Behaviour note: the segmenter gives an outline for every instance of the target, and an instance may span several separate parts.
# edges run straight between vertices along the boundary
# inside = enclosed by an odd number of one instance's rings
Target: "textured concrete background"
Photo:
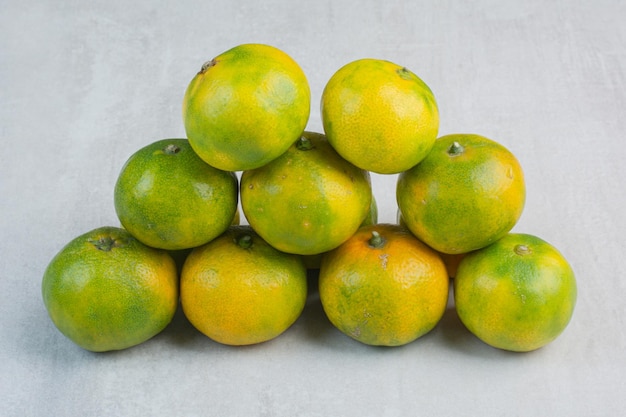
[[[626,227],[623,152],[626,123],[626,3],[616,0],[480,1],[283,1],[57,1],[3,0],[0,6],[0,266],[0,413],[4,416],[395,416],[418,415],[441,416],[606,416],[622,414],[626,404],[625,282],[622,271]],[[479,133],[499,141],[516,154],[525,170],[528,190],[526,209],[515,231],[533,233],[556,245],[571,262],[579,282],[579,300],[570,326],[553,344],[530,354],[510,354],[490,348],[467,333],[451,309],[436,329],[414,343],[390,350],[360,345],[336,331],[325,318],[318,302],[313,298],[296,324],[278,339],[258,346],[235,348],[218,345],[195,331],[180,313],[163,333],[143,345],[118,353],[92,354],[73,345],[52,326],[40,297],[41,274],[52,257],[68,240],[95,227],[118,224],[112,205],[112,188],[122,164],[137,148],[161,138],[184,136],[180,107],[185,87],[204,61],[244,41],[268,43],[283,49],[299,62],[310,80],[313,102],[309,130],[320,131],[319,98],[327,79],[346,62],[363,57],[385,58],[408,67],[428,83],[437,97],[441,115],[440,133]],[[381,222],[395,222],[395,176],[373,176]]]

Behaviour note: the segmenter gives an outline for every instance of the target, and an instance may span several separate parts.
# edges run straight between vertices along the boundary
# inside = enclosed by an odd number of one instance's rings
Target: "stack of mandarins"
[[[434,329],[444,314],[452,281],[456,312],[468,330],[489,345],[505,350],[528,351],[540,348],[558,337],[570,321],[576,300],[576,281],[571,267],[555,247],[535,236],[511,232],[523,212],[526,191],[522,168],[513,154],[500,143],[477,134],[452,134],[439,137],[439,114],[435,97],[428,85],[406,67],[378,59],[362,59],[348,63],[330,78],[320,98],[324,133],[307,131],[311,100],[307,78],[298,64],[283,51],[265,44],[242,44],[222,53],[204,64],[188,85],[183,102],[183,119],[187,138],[157,140],[134,153],[122,168],[114,189],[114,206],[122,227],[99,227],[71,241],[51,260],[42,280],[43,299],[54,325],[77,345],[92,351],[123,349],[142,343],[165,329],[179,305],[192,325],[211,339],[227,345],[246,345],[272,340],[289,328],[302,313],[308,295],[307,269],[319,269],[319,296],[324,312],[334,326],[349,337],[369,345],[399,346],[413,341]],[[398,224],[379,224],[369,173],[397,175]],[[241,225],[239,203],[248,225]]]

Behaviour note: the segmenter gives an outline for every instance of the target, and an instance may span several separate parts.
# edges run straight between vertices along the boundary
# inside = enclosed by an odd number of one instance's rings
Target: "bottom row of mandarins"
[[[488,229],[501,217],[520,208],[514,197],[503,199],[505,205],[472,203],[481,188],[460,180],[481,178],[482,190],[490,197],[503,190],[502,179],[519,190],[517,165],[497,170],[496,163],[483,155],[472,161],[486,142],[473,134],[439,138],[430,157],[442,159],[428,169],[437,177],[424,180],[425,174],[402,173],[398,180],[399,224],[377,224],[377,209],[367,173],[351,168],[328,147],[323,135],[307,133],[285,155],[284,160],[264,168],[243,173],[241,196],[262,193],[241,202],[250,225],[239,226],[237,177],[201,163],[184,139],[158,141],[133,154],[121,172],[115,188],[115,207],[123,227],[98,228],[73,240],[54,257],[42,278],[43,299],[52,321],[65,336],[87,350],[102,351],[123,349],[142,343],[165,329],[180,305],[190,323],[209,338],[226,345],[247,345],[271,340],[287,330],[302,314],[308,295],[307,268],[319,269],[319,298],[326,316],[337,329],[364,344],[392,346],[408,344],[435,328],[447,308],[450,281],[458,316],[469,331],[489,345],[510,351],[530,351],[550,343],[565,329],[573,313],[576,296],[576,282],[570,265],[554,247],[535,236],[509,233],[514,220],[497,232],[491,242],[478,242],[467,235],[481,227]],[[454,224],[465,227],[457,212],[448,208],[456,200],[467,213],[480,209],[482,222],[461,233],[454,232]],[[354,187],[351,199],[337,192],[336,183],[345,180]],[[357,219],[348,238],[338,239],[332,232]],[[298,231],[309,230],[314,250],[307,246],[306,233],[298,238]],[[423,239],[418,239],[422,227],[431,227]],[[436,172],[447,163],[457,164],[446,171]],[[279,249],[267,241],[288,242]],[[219,231],[193,223],[216,225]],[[494,158],[509,162],[510,154]],[[267,235],[266,239],[256,231],[255,224]],[[462,236],[465,240],[452,241],[449,237]],[[314,163],[338,158],[331,164]],[[313,211],[302,208],[317,204]],[[464,244],[470,249],[456,250]],[[285,235],[293,228],[294,236]]]

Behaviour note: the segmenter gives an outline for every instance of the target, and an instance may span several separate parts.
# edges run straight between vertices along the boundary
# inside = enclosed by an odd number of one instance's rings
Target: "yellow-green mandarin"
[[[306,270],[299,256],[280,252],[266,243],[248,226],[232,226],[223,235],[209,243],[193,250],[184,263],[181,279],[181,302],[185,315],[197,329],[208,337],[220,343],[232,345],[246,345],[267,341],[280,335],[296,321],[304,307],[307,295],[307,283]]]
[[[440,320],[446,308],[449,288],[449,278],[444,264],[436,252],[418,240],[406,229],[398,225],[378,224],[360,228],[350,239],[337,248],[324,255],[319,273],[319,293],[323,308],[331,323],[345,334],[363,343],[373,345],[396,346],[406,344],[422,336],[432,330]]]
[[[162,331],[172,319],[178,304],[178,279],[175,263],[167,252],[145,246],[123,229],[111,227],[95,229],[72,240],[52,259],[44,274],[42,282],[42,297],[50,318],[58,329],[67,337],[82,348],[97,352],[129,348],[145,341]]]
[[[460,262],[454,282],[454,294],[456,309],[461,320],[471,332],[486,343],[497,348],[514,351],[531,351],[546,345],[558,337],[567,326],[573,314],[577,296],[577,287],[574,272],[564,257],[555,247],[535,236],[524,234],[509,234],[493,244],[465,256]]]
[[[263,167],[243,172],[241,179],[241,203],[246,219],[258,234],[270,244],[281,251],[303,255],[314,255],[333,249],[349,238],[361,225],[370,210],[372,195],[369,173],[344,160],[330,145],[323,135],[305,131],[302,136],[281,156]]]
[[[183,118],[187,136],[193,148],[204,161],[220,169],[232,171],[240,171],[260,167],[282,154],[297,138],[305,128],[310,114],[310,89],[305,74],[296,62],[284,52],[272,46],[260,44],[242,44],[224,52],[203,65],[188,86],[183,101]]]
[[[403,222],[418,238],[437,251],[448,254],[460,254],[484,247],[504,236],[514,227],[522,213],[526,197],[525,183],[522,168],[513,154],[501,144],[482,136],[473,134],[452,134],[439,138],[426,158],[416,166],[398,176],[396,195]]]
[[[366,217],[362,223],[361,222],[361,227],[366,226],[373,225],[378,223],[378,209],[377,202],[373,193],[369,211]],[[319,269],[321,264],[324,253],[321,253],[313,255],[304,255],[303,258],[304,263],[307,269]]]
[[[392,174],[404,171],[419,163],[428,153],[436,139],[439,127],[439,116],[437,104],[430,88],[421,79],[408,69],[388,61],[377,59],[360,59],[343,66],[330,78],[323,91],[321,102],[321,114],[324,130],[330,143],[341,156],[362,169],[382,174]]]
[[[208,165],[197,156],[186,139],[163,139],[155,142],[139,150],[130,157],[122,169],[116,183],[114,193],[114,203],[116,212],[123,227],[145,244],[153,247],[172,250],[187,249],[199,246],[213,239],[225,231],[237,215],[238,193],[238,181],[234,173],[220,170]]]
[[[178,273],[181,274],[182,268],[187,256],[190,254],[194,247],[190,248],[174,250],[167,251],[172,257],[176,263]],[[230,225],[240,225],[241,217],[239,210],[237,209],[233,219]]]

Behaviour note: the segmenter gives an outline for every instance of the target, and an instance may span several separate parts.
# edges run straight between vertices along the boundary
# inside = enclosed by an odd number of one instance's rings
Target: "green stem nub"
[[[448,155],[453,157],[461,154],[464,152],[464,148],[459,142],[455,141],[449,147],[447,151]]]
[[[251,236],[247,234],[246,234],[239,236],[236,241],[237,245],[244,249],[248,249],[252,246],[253,242],[253,240]]]
[[[113,248],[119,246],[118,242],[113,238],[109,236],[105,237],[102,237],[96,240],[90,240],[88,241],[92,244],[99,250],[107,252],[111,251]]]
[[[202,66],[200,72],[199,70],[199,74],[201,74],[205,72],[210,68],[216,65],[217,64],[217,60],[216,59],[212,59],[212,60],[205,62]]]
[[[180,151],[180,147],[174,144],[169,144],[163,148],[163,152],[168,155],[172,155],[177,153]]]
[[[386,240],[376,231],[372,231],[372,237],[369,239],[368,244],[371,247],[377,249],[382,248],[386,242]]]
[[[301,136],[297,141],[296,143],[296,147],[297,149],[302,151],[306,151],[310,150],[314,148],[314,146],[311,140],[305,136]]]
[[[396,70],[397,74],[402,78],[406,80],[411,80],[413,75],[410,70],[409,70],[405,67],[399,68],[401,69]]]
[[[532,249],[528,246],[523,244],[519,244],[514,247],[514,252],[518,255],[522,256],[527,255],[532,253]]]

